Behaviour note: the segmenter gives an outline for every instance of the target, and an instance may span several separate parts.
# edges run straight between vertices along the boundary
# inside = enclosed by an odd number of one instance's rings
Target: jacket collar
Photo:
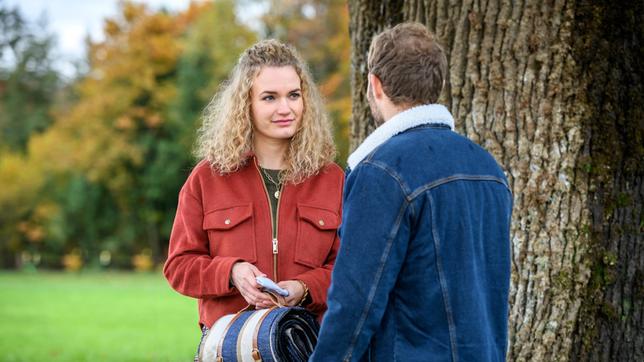
[[[350,169],[353,169],[376,148],[392,137],[407,130],[421,125],[430,124],[440,124],[448,126],[452,131],[454,128],[454,121],[452,116],[445,106],[438,104],[427,104],[413,107],[397,114],[393,117],[381,125],[365,139],[362,143],[348,158],[348,165]]]

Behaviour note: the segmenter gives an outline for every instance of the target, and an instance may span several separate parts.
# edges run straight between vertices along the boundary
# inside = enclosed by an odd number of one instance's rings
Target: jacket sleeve
[[[409,240],[409,205],[401,185],[394,176],[378,165],[364,162],[348,175],[344,196],[344,207],[342,223],[340,231],[341,243],[332,276],[332,282],[329,290],[328,309],[324,317],[318,339],[318,343],[310,361],[349,361],[360,360],[364,354],[373,335],[380,324],[406,254]]]
[[[331,283],[331,276],[340,244],[340,239],[337,231],[331,248],[324,263],[321,267],[308,271],[299,275],[295,278],[303,281],[309,289],[309,294],[312,301],[305,307],[310,311],[317,315],[321,315],[327,310],[327,295],[329,287]],[[340,170],[340,176],[338,181],[339,185],[338,205],[337,212],[339,218],[342,219],[342,195],[344,184],[344,172]]]
[[[168,257],[163,270],[165,276],[169,283],[175,290],[184,295],[196,298],[215,297],[234,294],[238,291],[231,287],[229,282],[233,263],[244,260],[233,257],[210,256],[209,249],[209,242],[207,232],[203,230],[203,209],[201,199],[192,192],[190,187],[191,177],[180,191],[177,210],[170,238]]]

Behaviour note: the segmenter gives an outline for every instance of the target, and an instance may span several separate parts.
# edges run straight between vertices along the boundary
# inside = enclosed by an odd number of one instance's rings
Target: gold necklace
[[[261,167],[260,168],[262,172],[266,177],[276,188],[276,190],[273,195],[276,199],[279,199],[280,194],[281,182],[276,182],[271,176],[266,169],[265,169]]]

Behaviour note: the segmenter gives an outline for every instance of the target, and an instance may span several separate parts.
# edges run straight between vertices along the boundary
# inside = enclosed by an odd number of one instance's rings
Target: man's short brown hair
[[[442,48],[437,42],[434,35],[424,25],[417,23],[402,23],[375,36],[371,44],[368,57],[368,65],[369,71],[380,79],[385,93],[395,105],[415,106],[415,105],[436,103],[440,95],[447,72],[447,60]]]

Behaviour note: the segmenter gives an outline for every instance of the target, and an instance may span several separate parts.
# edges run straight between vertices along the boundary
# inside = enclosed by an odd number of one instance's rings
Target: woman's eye
[[[295,99],[299,98],[301,96],[300,93],[296,92],[291,93],[289,94],[290,98]]]
[[[270,95],[263,97],[262,100],[267,101],[275,100],[273,99],[275,98],[271,95]]]

